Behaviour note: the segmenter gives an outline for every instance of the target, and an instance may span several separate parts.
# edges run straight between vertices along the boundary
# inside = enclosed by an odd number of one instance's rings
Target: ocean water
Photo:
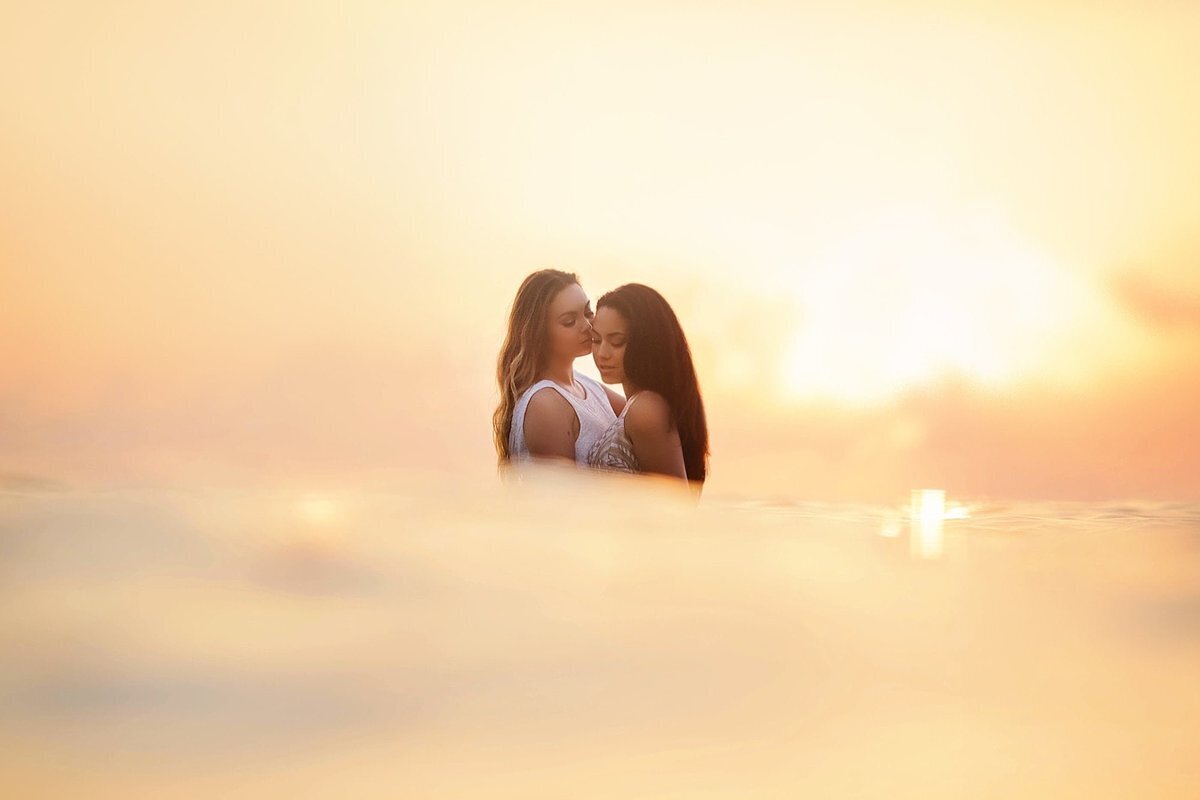
[[[467,485],[444,476],[416,475],[386,487],[328,493],[210,489],[132,489],[88,492],[32,483],[0,490],[0,761],[10,797],[427,797],[571,798],[918,797],[1192,798],[1200,788],[1200,505],[1134,502],[1103,504],[1002,504],[945,496],[930,516],[919,493],[886,507],[704,498],[698,505],[636,482],[587,480],[553,472],[514,486]]]

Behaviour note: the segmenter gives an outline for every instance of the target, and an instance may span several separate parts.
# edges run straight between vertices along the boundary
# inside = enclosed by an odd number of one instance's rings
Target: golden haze
[[[579,271],[592,295],[631,279],[655,285],[675,303],[693,342],[712,421],[713,492],[891,500],[919,485],[1010,497],[1194,497],[1200,478],[1197,357],[1200,353],[1200,110],[1192,100],[1200,11],[1189,5],[919,3],[858,6],[756,3],[729,10],[714,5],[412,4],[267,4],[248,9],[201,9],[180,4],[44,4],[12,10],[0,35],[0,298],[0,471],[83,483],[241,481],[331,486],[414,466],[480,473],[490,470],[491,370],[510,296],[525,272],[549,264]]]

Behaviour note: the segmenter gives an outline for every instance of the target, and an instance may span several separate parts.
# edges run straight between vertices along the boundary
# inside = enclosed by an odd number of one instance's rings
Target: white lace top
[[[588,455],[588,465],[594,468],[616,472],[635,473],[640,472],[640,466],[625,429],[624,423],[626,414],[638,395],[635,394],[628,399],[622,412],[604,433],[597,440]]]
[[[573,378],[586,389],[586,396],[581,399],[551,380],[542,380],[532,385],[521,394],[514,407],[512,425],[509,437],[510,459],[514,464],[531,459],[524,435],[524,420],[528,405],[534,394],[547,387],[554,389],[571,404],[579,420],[579,432],[575,445],[575,461],[578,466],[587,466],[589,453],[596,442],[615,421],[616,417],[603,386],[599,382],[576,371]]]

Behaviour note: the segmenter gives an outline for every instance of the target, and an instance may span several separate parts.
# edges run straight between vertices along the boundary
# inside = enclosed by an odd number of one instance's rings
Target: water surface
[[[10,485],[0,495],[0,760],[8,783],[22,796],[716,797],[1194,797],[1200,784],[1200,506],[1185,504],[994,504],[959,501],[969,518],[945,520],[935,554],[913,549],[909,508],[705,499],[695,508],[641,490],[554,476],[508,489],[415,477],[387,489],[337,493],[145,489],[90,493],[38,482]]]

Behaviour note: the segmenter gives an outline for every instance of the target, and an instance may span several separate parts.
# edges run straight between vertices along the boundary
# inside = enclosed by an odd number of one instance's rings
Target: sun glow
[[[309,549],[326,552],[345,548],[350,540],[351,526],[351,503],[348,497],[334,494],[310,493],[297,499],[293,506],[295,524],[288,526],[287,543]]]
[[[1049,365],[1052,355],[1047,346],[1075,323],[1084,295],[1061,266],[1026,242],[995,213],[936,213],[927,207],[893,209],[865,225],[802,275],[798,289],[803,316],[782,369],[782,383],[792,397],[824,397],[863,403],[879,402],[904,389],[946,374],[956,374],[994,387]]]

